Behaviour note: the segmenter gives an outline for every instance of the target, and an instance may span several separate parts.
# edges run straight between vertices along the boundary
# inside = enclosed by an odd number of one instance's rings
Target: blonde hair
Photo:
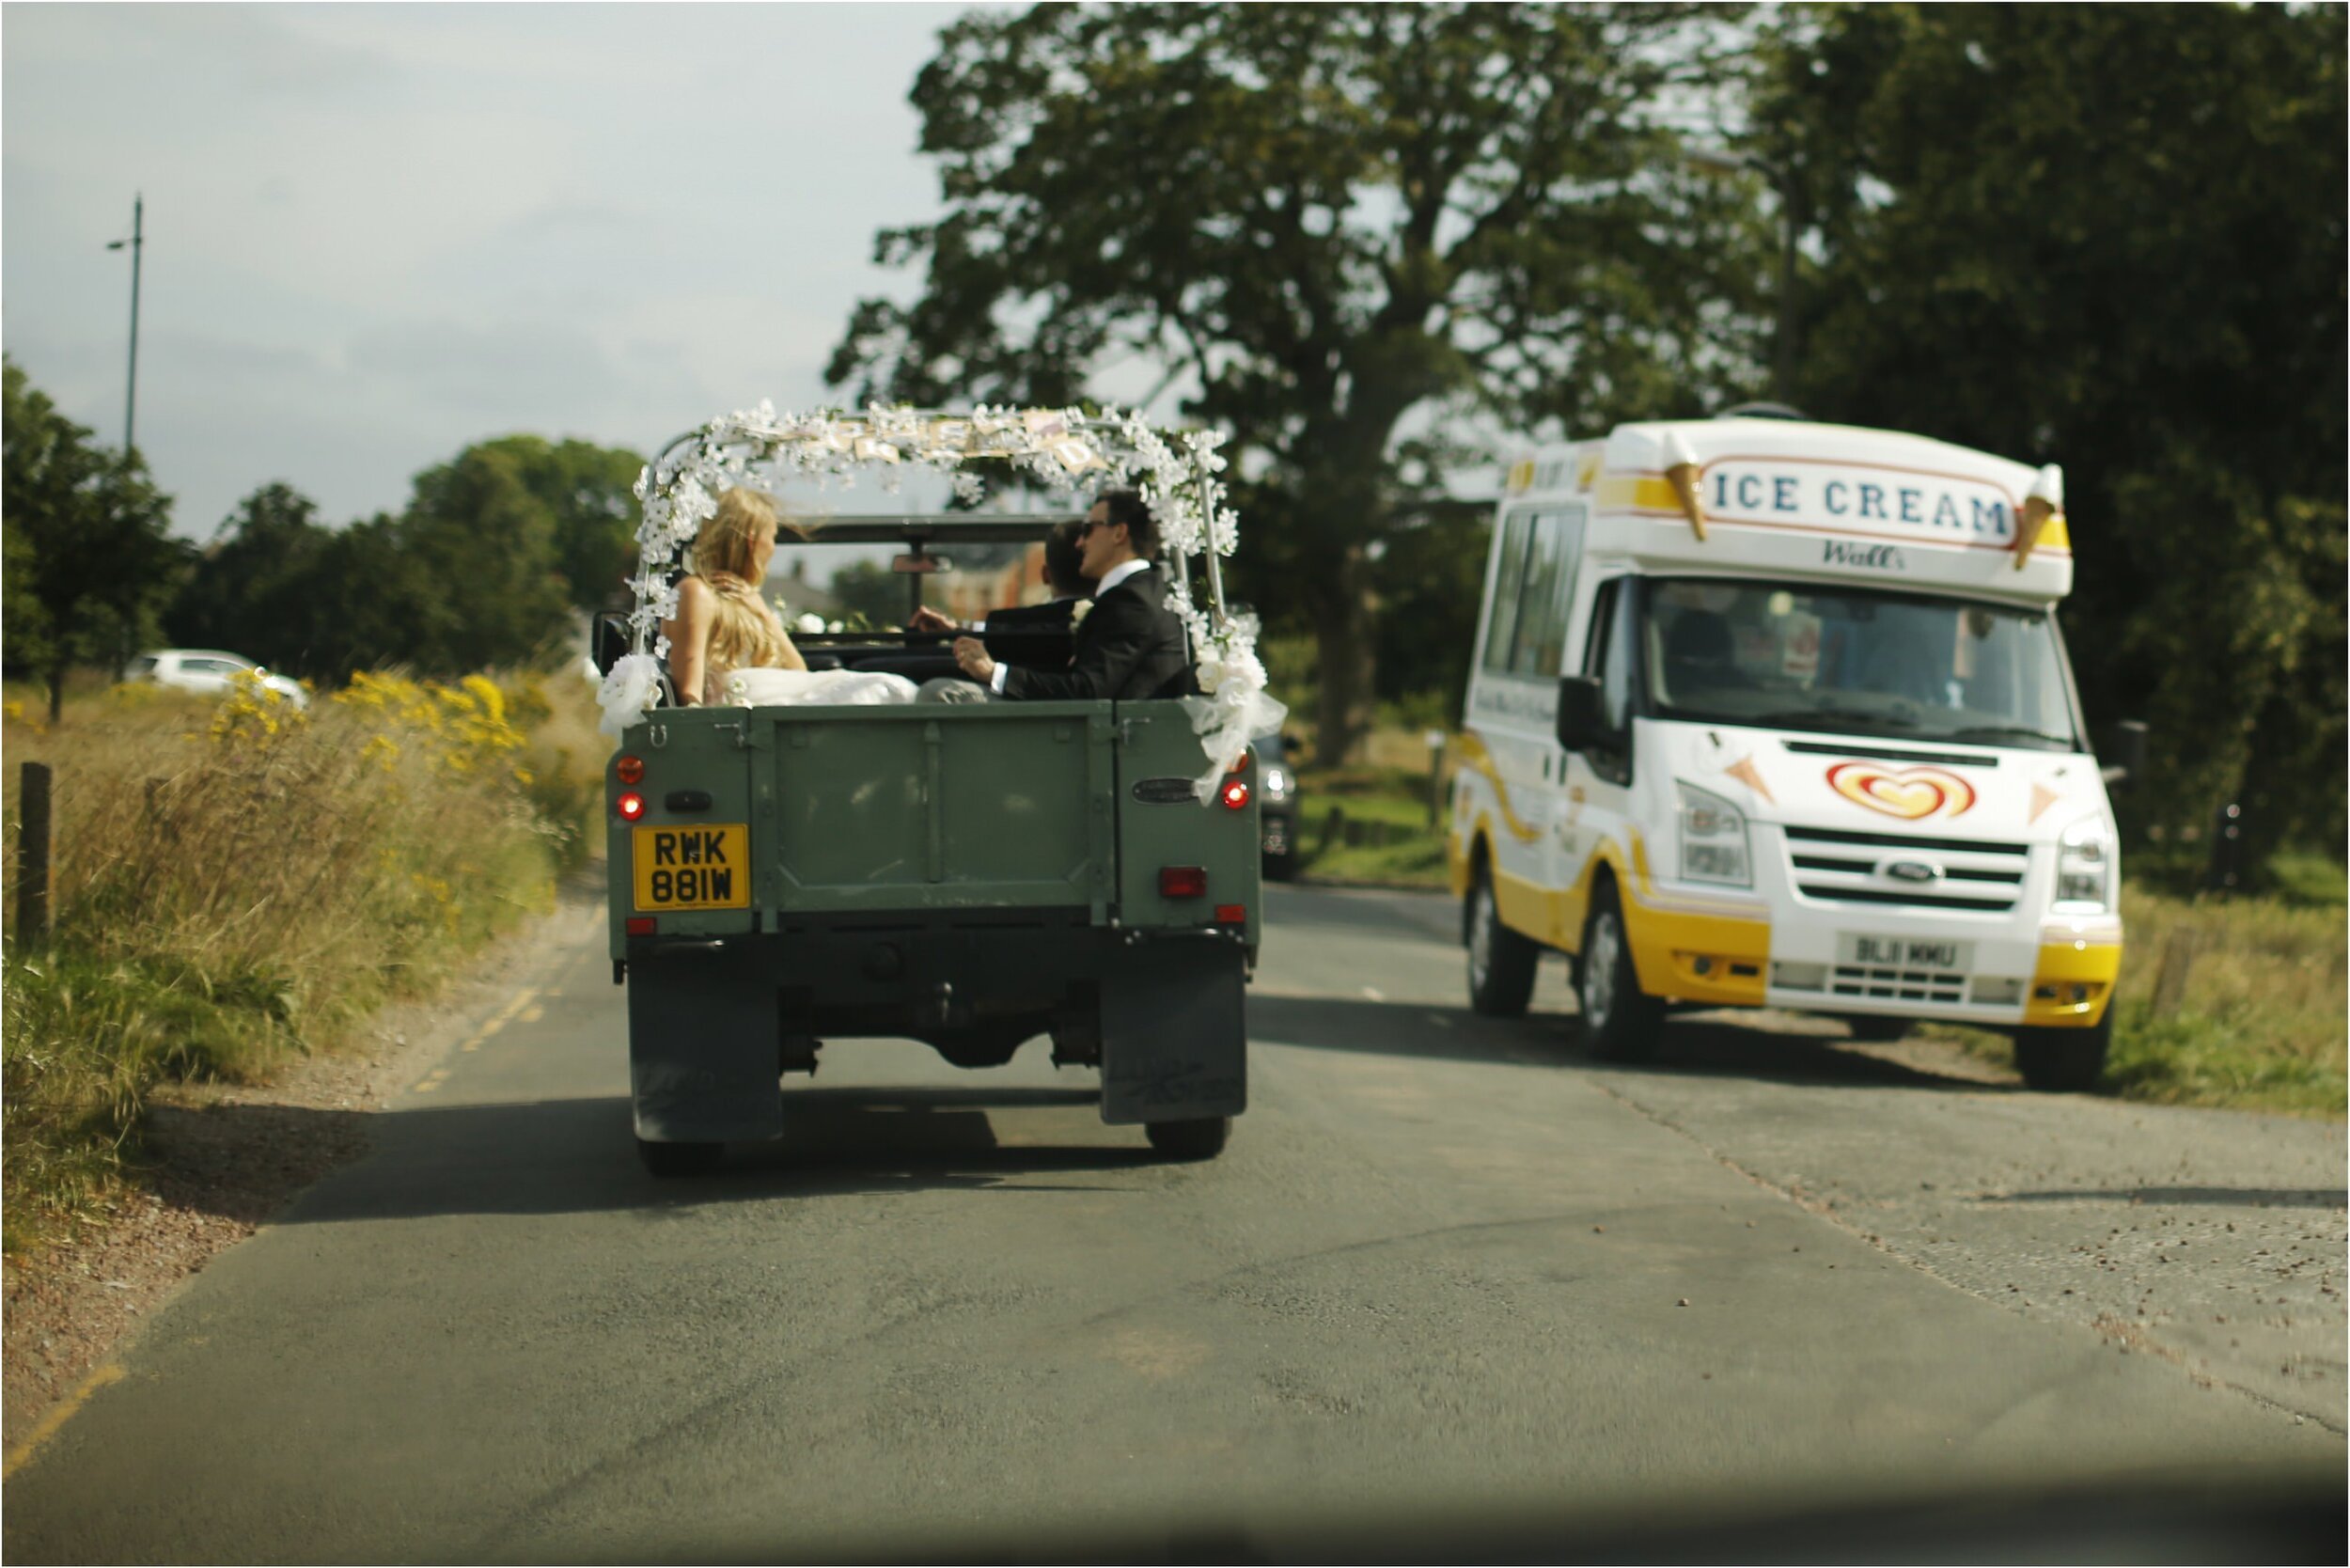
[[[707,578],[716,573],[728,573],[755,587],[763,580],[763,572],[755,562],[754,544],[767,529],[781,530],[784,519],[773,499],[761,492],[735,486],[721,494],[714,513],[703,523],[693,546],[692,571]]]

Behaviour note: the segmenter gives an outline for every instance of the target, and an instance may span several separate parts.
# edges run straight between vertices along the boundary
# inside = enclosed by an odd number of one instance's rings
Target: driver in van
[[[1136,491],[1108,491],[1094,503],[1077,534],[1081,572],[1097,583],[1091,612],[1076,620],[1072,659],[1064,671],[1000,664],[979,638],[964,636],[952,645],[957,664],[982,693],[1014,700],[1135,699],[1186,695],[1197,691],[1183,625],[1167,602],[1163,575],[1151,564],[1158,544],[1156,524]],[[926,690],[924,694],[956,701],[957,698]]]

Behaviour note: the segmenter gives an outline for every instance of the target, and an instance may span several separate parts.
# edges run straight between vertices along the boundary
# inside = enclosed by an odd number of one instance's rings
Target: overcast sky
[[[291,482],[338,523],[403,505],[413,475],[477,440],[521,431],[647,449],[709,416],[771,398],[787,409],[827,401],[821,370],[856,297],[916,285],[869,264],[875,230],[935,215],[938,194],[906,96],[941,27],[967,7],[931,5],[8,5],[0,10],[0,333],[31,381],[110,446],[121,442],[131,265],[104,243],[129,234],[134,192],[147,201],[136,435],[185,535],[206,538],[242,496],[272,478]]]

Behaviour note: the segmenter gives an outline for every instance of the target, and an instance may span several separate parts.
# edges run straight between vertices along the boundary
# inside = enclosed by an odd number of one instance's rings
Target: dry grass
[[[2342,905],[2268,898],[2191,901],[2132,885],[2124,887],[2123,908],[2128,942],[2118,996],[2114,1043],[2105,1076],[2106,1088],[2128,1099],[2272,1111],[2340,1120],[2345,1115],[2345,1017],[2350,1015],[2350,955]],[[2007,1039],[1976,1031],[1950,1031],[1979,1054],[2002,1061],[2013,1058]],[[2157,996],[2166,962],[2173,968],[2172,996]]]
[[[55,771],[54,937],[45,948],[12,942],[6,955],[5,1125],[6,1247],[12,1252],[71,1223],[118,1175],[149,1088],[166,1079],[259,1080],[290,1055],[336,1045],[353,1021],[390,996],[423,994],[491,935],[551,902],[554,876],[592,841],[577,808],[595,790],[603,758],[579,736],[585,695],[528,677],[434,686],[391,677],[365,678],[302,715],[258,688],[213,700],[133,685],[73,706],[54,730],[10,705],[3,733],[9,762],[42,761]],[[9,767],[5,785],[7,909],[15,911],[21,768]]]

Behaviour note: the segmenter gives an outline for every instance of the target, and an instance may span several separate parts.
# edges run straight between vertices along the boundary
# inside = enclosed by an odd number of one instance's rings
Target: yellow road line
[[[124,1377],[126,1372],[120,1365],[109,1363],[97,1369],[61,1403],[41,1419],[24,1442],[8,1453],[0,1479],[12,1478],[44,1442],[65,1424],[97,1390]]]
[[[460,1047],[462,1053],[469,1054],[477,1052],[481,1044],[517,1016],[539,994],[536,988],[525,987],[521,989],[502,1011],[486,1023]],[[525,1022],[535,1021],[535,1011]]]

